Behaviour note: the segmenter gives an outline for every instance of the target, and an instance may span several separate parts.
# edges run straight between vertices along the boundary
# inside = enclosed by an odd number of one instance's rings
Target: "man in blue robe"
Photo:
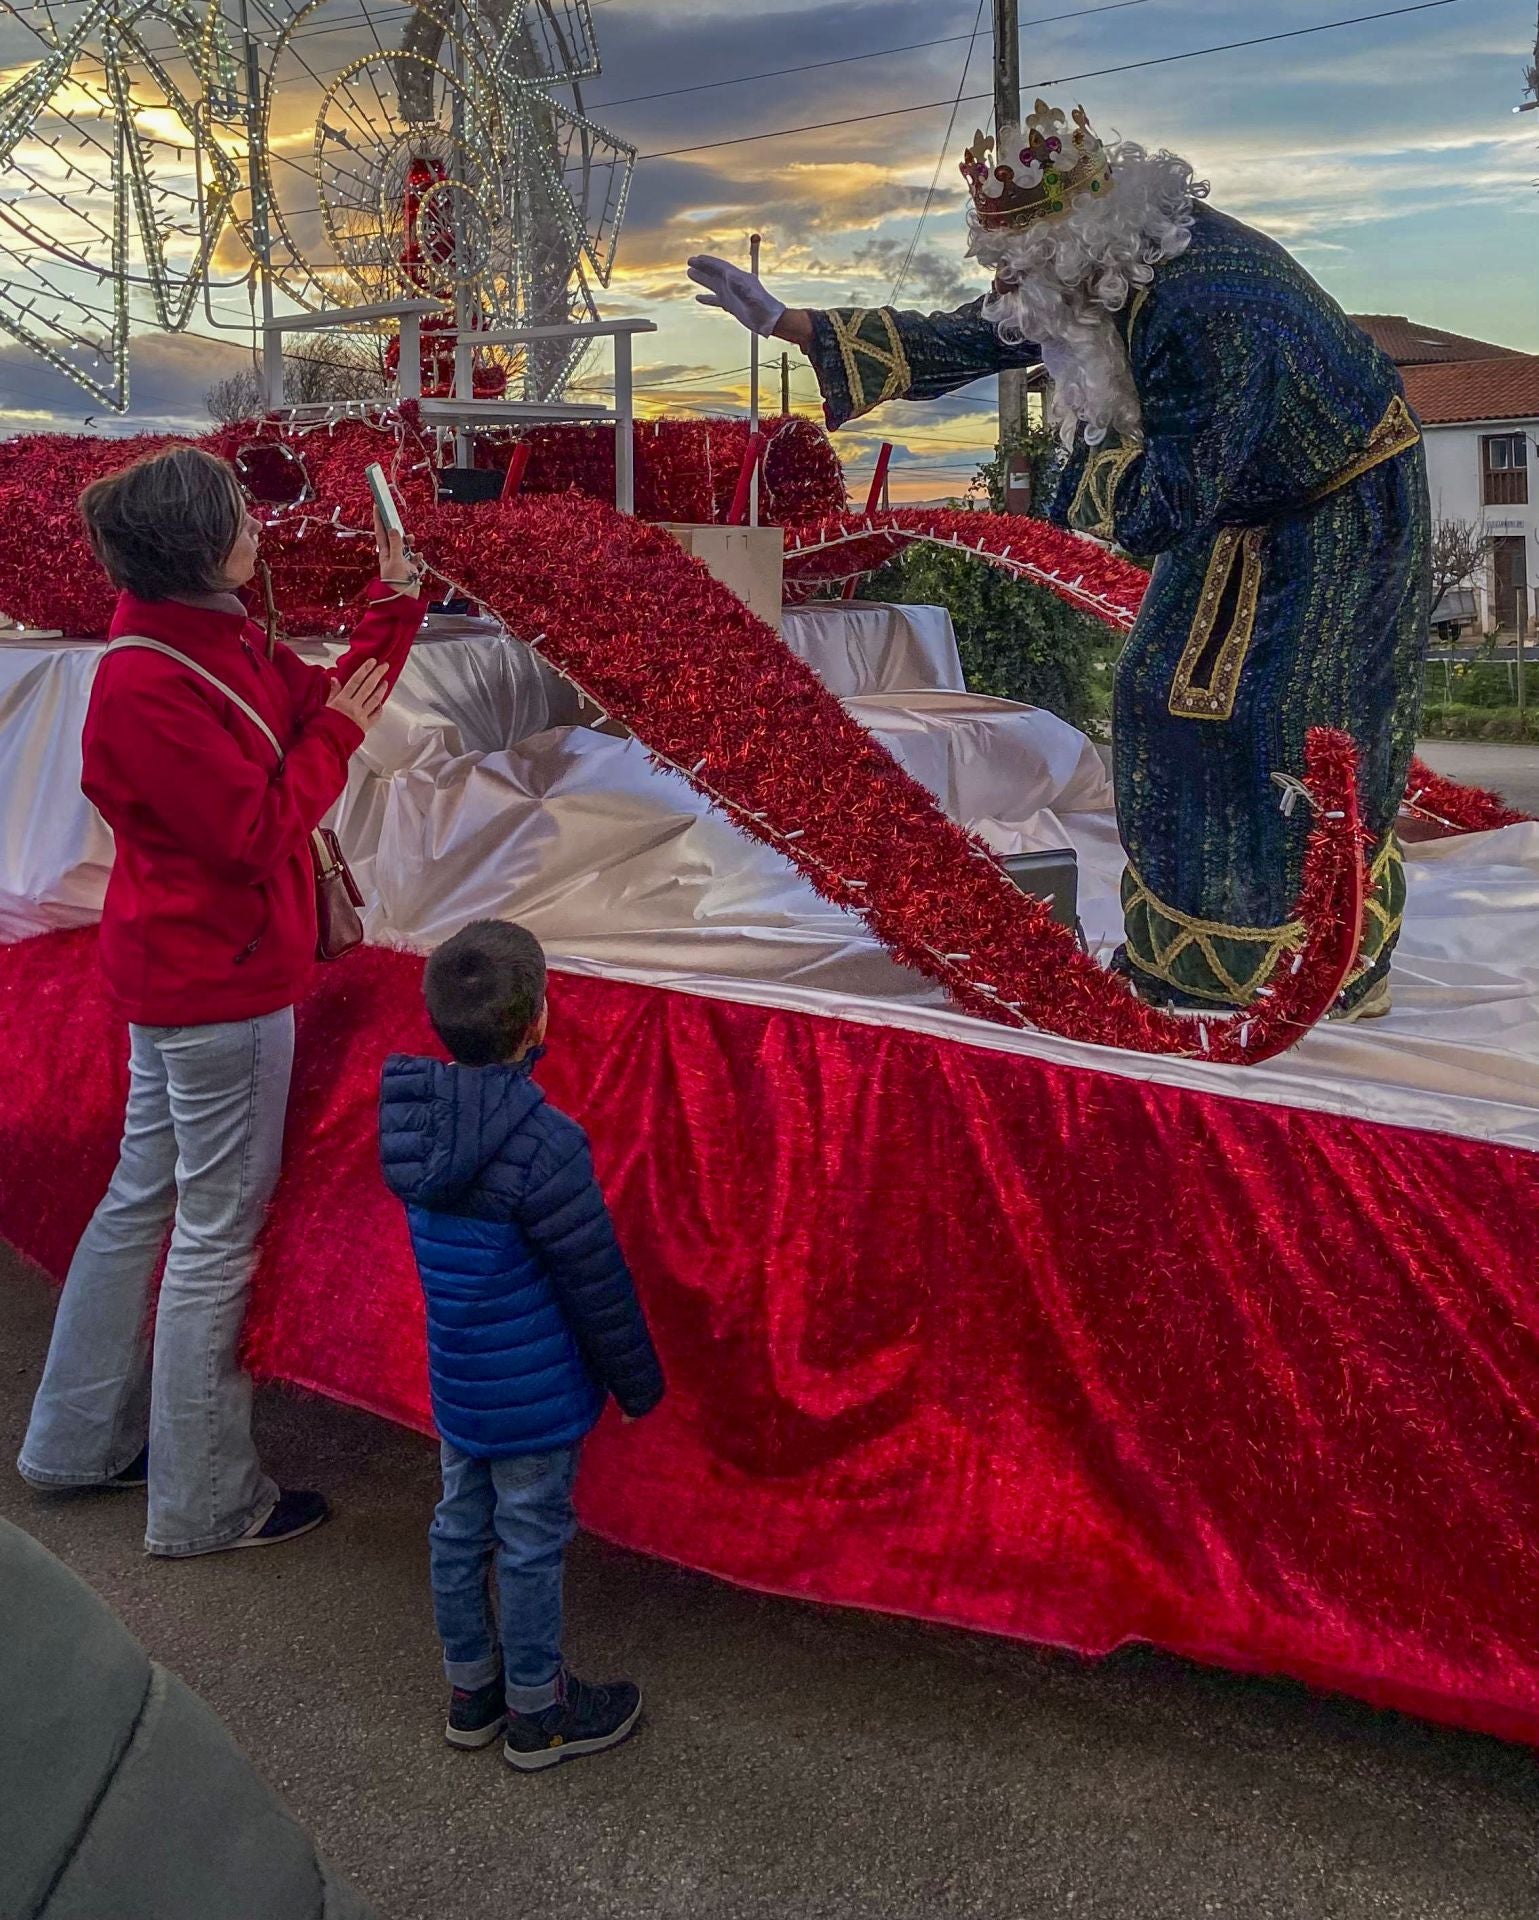
[[[1292,913],[1300,882],[1309,811],[1282,812],[1274,775],[1300,775],[1310,726],[1340,727],[1358,743],[1362,813],[1372,840],[1372,883],[1360,957],[1339,1009],[1360,1016],[1384,1011],[1405,886],[1393,828],[1412,753],[1429,612],[1429,510],[1420,432],[1393,366],[1282,247],[1205,204],[1206,188],[1178,156],[1099,142],[1080,108],[1070,119],[1039,101],[1025,128],[1006,128],[997,144],[978,133],[962,166],[972,192],[970,253],[995,274],[993,290],[951,315],[875,310],[788,310],[742,270],[706,256],[689,263],[706,301],[803,348],[817,372],[831,429],[894,399],[933,399],[999,369],[1044,364],[1052,379],[1052,416],[1065,450],[1047,517],[1154,563],[1151,585],[1115,675],[1113,746],[1119,826],[1129,862],[1123,885],[1126,942],[1116,959],[1148,999],[1200,1009],[1246,1006],[1302,939]]]

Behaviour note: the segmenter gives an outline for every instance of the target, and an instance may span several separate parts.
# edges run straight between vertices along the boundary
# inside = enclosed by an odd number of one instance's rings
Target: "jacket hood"
[[[412,1152],[386,1164],[386,1180],[393,1191],[407,1204],[439,1209],[450,1208],[475,1185],[482,1171],[546,1096],[530,1077],[538,1053],[513,1066],[478,1068],[398,1055],[385,1063],[382,1092],[384,1111],[393,1127],[412,1137]]]

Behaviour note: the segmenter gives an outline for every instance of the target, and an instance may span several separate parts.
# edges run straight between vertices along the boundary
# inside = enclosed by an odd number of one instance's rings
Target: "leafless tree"
[[[1488,563],[1491,551],[1491,537],[1479,523],[1465,518],[1435,521],[1432,532],[1430,562],[1432,585],[1432,605],[1435,610],[1450,592],[1463,588],[1474,588]]]
[[[316,336],[303,348],[285,355],[285,391],[288,404],[329,405],[346,401],[377,398],[388,392],[390,383],[385,364],[385,341],[381,336],[333,333]],[[261,376],[251,367],[216,382],[205,391],[205,406],[211,418],[222,426],[257,416],[265,411]]]

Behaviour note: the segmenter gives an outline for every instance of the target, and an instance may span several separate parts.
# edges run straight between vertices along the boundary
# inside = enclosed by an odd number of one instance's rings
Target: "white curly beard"
[[[1071,447],[1081,427],[1088,444],[1098,445],[1111,433],[1128,442],[1142,438],[1141,408],[1124,344],[1113,320],[1135,288],[1149,284],[1157,266],[1189,245],[1194,201],[1209,191],[1180,157],[1123,142],[1108,149],[1113,173],[1112,191],[1098,197],[1083,193],[1064,217],[1016,230],[984,230],[969,209],[969,254],[1016,284],[985,299],[982,311],[1007,345],[1037,344],[1054,386],[1050,417],[1062,444]]]

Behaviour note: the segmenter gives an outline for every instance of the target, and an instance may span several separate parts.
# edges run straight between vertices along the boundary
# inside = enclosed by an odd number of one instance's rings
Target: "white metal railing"
[[[263,399],[268,411],[282,410],[286,403],[282,347],[284,334],[368,326],[391,320],[398,322],[400,337],[397,388],[400,399],[420,398],[421,346],[421,322],[424,316],[448,311],[443,302],[423,300],[395,302],[274,317],[263,322]]]
[[[450,427],[463,436],[480,427],[543,423],[613,423],[615,428],[615,505],[621,513],[635,512],[633,338],[657,330],[655,322],[633,318],[482,331],[464,330],[456,337],[454,388],[449,398],[421,399],[421,324],[424,316],[449,312],[444,303],[432,301],[397,302],[277,317],[263,323],[263,395],[269,412],[284,408],[283,335],[396,321],[400,332],[397,397],[418,400],[426,424]],[[615,399],[612,407],[565,400],[538,402],[474,397],[474,354],[482,347],[526,345],[540,341],[577,342],[606,338],[613,343]]]
[[[581,322],[460,333],[456,348],[454,398],[423,403],[424,418],[471,429],[477,424],[516,424],[522,421],[613,421],[615,428],[616,509],[625,514],[634,513],[634,392],[632,343],[635,336],[657,332],[656,323],[635,317],[607,321]],[[473,393],[474,352],[481,347],[525,345],[539,341],[574,342],[609,338],[613,344],[615,401],[612,409],[568,401],[534,402],[475,400]]]

